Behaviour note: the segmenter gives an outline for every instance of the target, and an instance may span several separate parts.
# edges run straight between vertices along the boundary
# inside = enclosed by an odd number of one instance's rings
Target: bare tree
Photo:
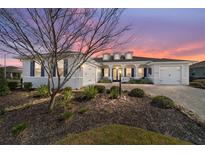
[[[0,50],[9,53],[16,55],[19,55],[30,60],[34,60],[43,67],[48,76],[48,83],[50,98],[50,109],[53,109],[56,95],[65,84],[65,83],[69,81],[72,76],[92,55],[110,49],[112,49],[122,44],[119,38],[123,35],[125,31],[129,30],[129,26],[120,27],[119,22],[123,9],[0,9]],[[58,62],[63,59],[72,56],[73,60],[69,65],[68,73],[62,79],[58,67]],[[57,85],[55,85],[53,73],[55,67],[57,76],[56,77],[58,80]]]

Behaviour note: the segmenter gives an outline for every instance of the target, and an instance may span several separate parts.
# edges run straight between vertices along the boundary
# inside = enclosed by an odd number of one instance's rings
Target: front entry
[[[113,76],[114,77],[112,77],[114,82],[116,82],[120,80],[120,73],[123,73],[122,72],[122,68],[116,69],[117,68],[113,68],[112,72]],[[121,75],[122,75],[123,74],[121,74]]]

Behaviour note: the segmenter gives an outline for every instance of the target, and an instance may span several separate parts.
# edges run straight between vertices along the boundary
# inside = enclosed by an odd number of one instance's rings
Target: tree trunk
[[[50,97],[49,108],[51,112],[53,110],[55,105],[55,101],[56,95],[58,93],[53,93]]]

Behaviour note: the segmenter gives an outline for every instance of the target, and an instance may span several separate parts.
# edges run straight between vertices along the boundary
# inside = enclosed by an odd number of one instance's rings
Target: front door
[[[120,80],[120,71],[122,74],[122,69],[121,68],[119,69],[113,68],[113,73],[112,71],[113,77],[113,81],[116,82]]]

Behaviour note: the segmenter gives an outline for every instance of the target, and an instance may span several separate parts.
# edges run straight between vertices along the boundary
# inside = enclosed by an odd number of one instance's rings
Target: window
[[[127,77],[131,77],[132,73],[132,69],[130,68],[126,68],[126,72],[125,76]]]
[[[59,62],[58,60],[58,70],[61,77],[64,73],[64,60],[60,60]]]
[[[41,75],[41,65],[39,65],[39,64],[35,62],[35,75],[36,77],[40,77]]]
[[[104,74],[103,72],[104,76],[105,77],[109,77],[109,68],[104,68]]]
[[[65,77],[68,73],[68,59],[64,59],[64,75]]]
[[[30,64],[30,76],[34,76],[35,71],[34,73],[35,64],[35,61],[31,61]]]
[[[151,75],[152,75],[152,68],[148,68],[148,74]]]
[[[138,68],[138,77],[144,77],[144,68]]]
[[[134,77],[135,75],[134,76],[135,73],[134,68],[129,67],[131,68],[126,68],[125,71],[125,76],[128,77]]]

